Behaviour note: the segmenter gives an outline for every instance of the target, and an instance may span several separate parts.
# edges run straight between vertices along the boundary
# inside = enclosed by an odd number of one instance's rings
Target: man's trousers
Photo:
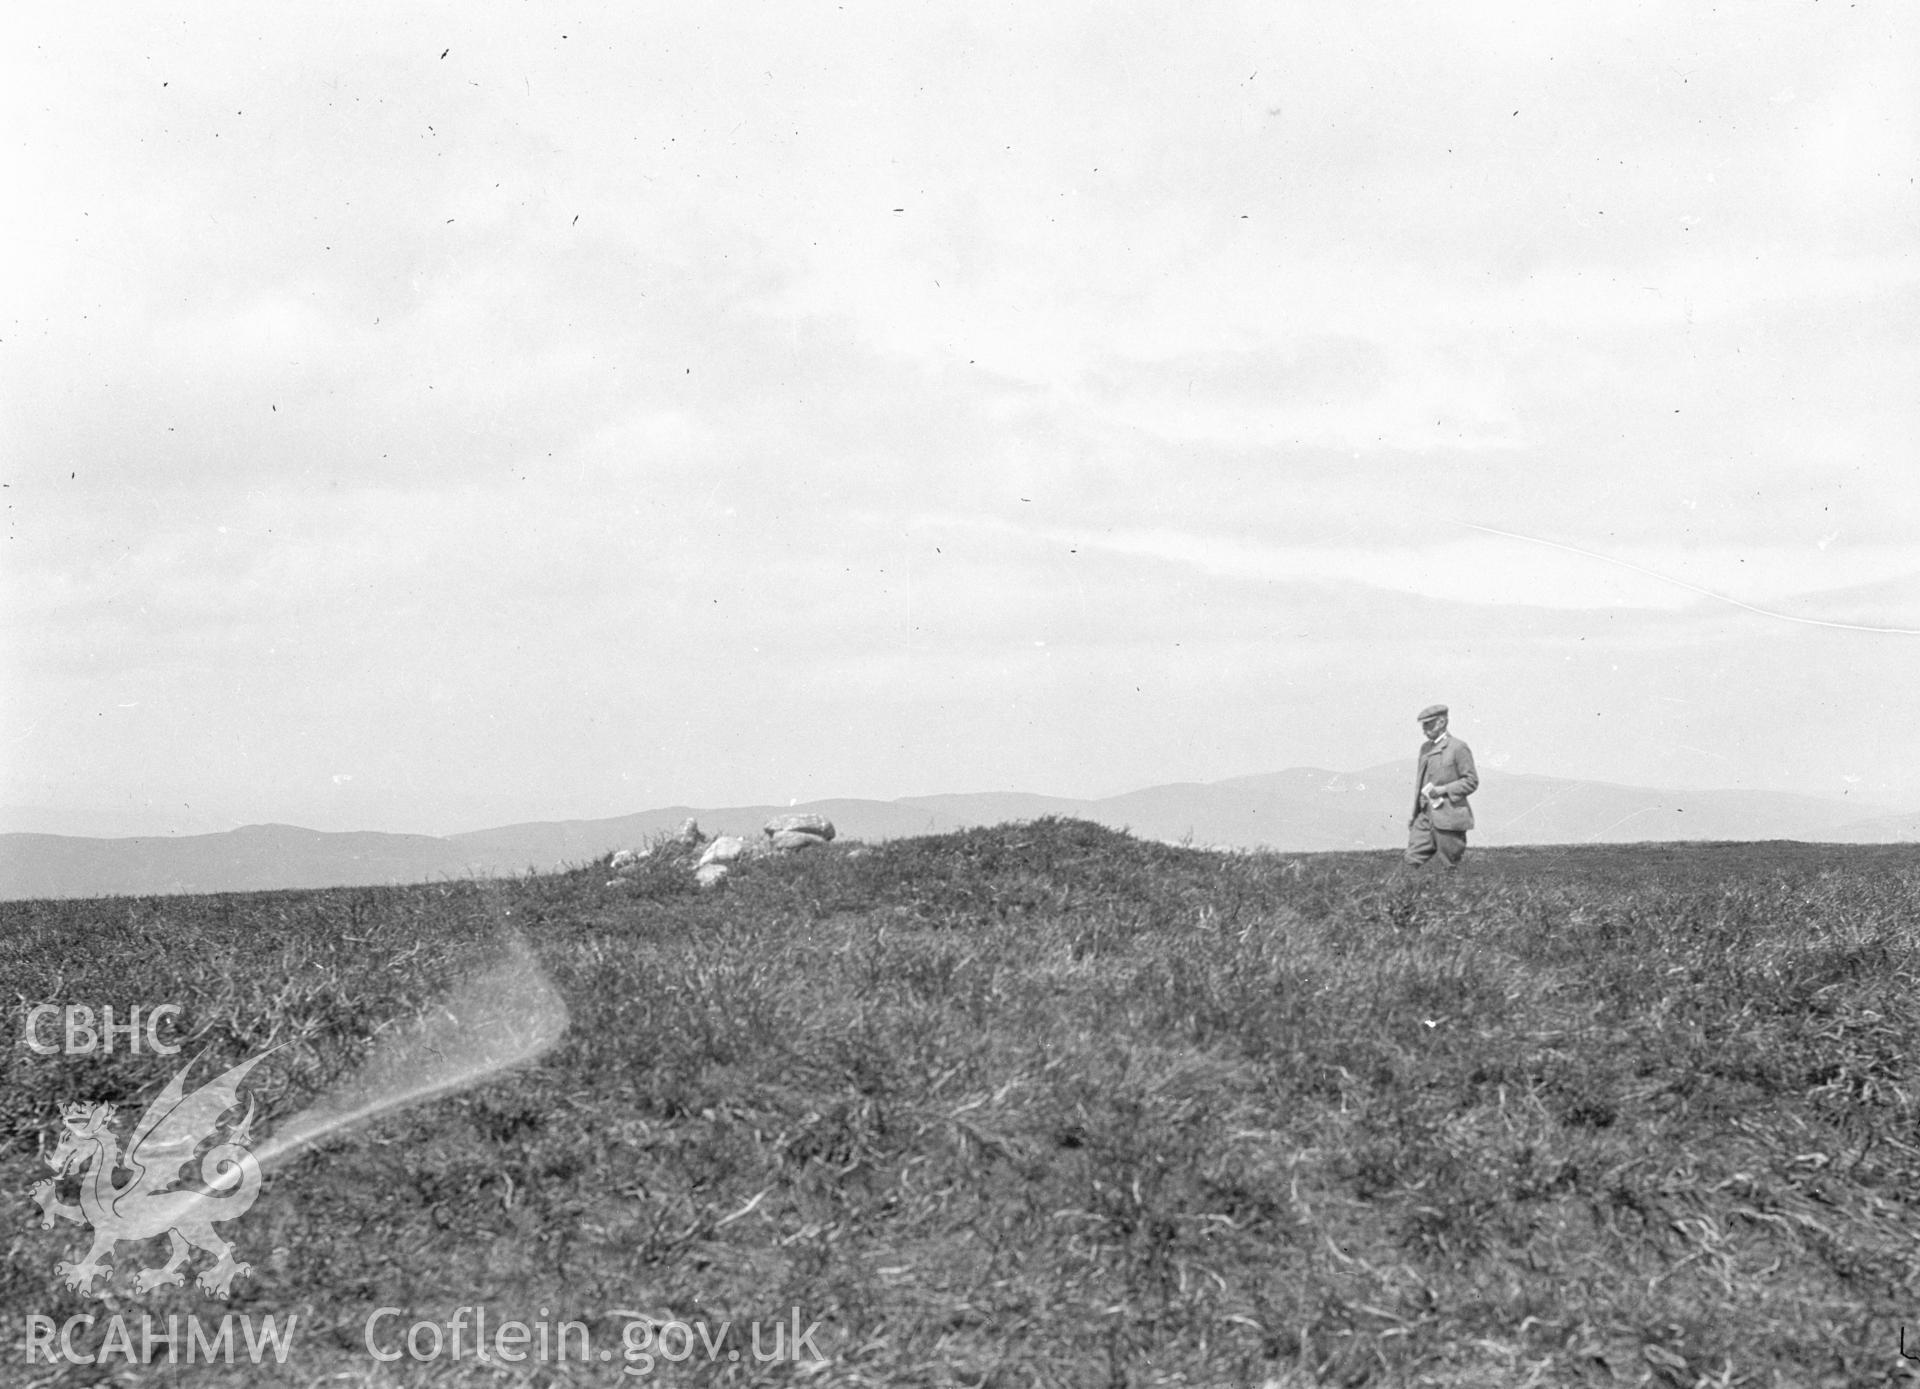
[[[1405,858],[1410,865],[1424,865],[1438,854],[1444,867],[1450,870],[1457,868],[1464,856],[1467,845],[1466,832],[1436,829],[1432,826],[1429,815],[1423,811],[1412,820],[1409,827],[1409,838]]]

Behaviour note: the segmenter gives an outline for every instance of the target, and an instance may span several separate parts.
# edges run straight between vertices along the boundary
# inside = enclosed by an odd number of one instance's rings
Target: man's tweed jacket
[[[1428,809],[1421,789],[1430,782],[1445,795],[1446,800],[1430,811],[1430,823],[1436,830],[1465,831],[1474,828],[1474,818],[1467,798],[1478,788],[1479,780],[1470,748],[1458,737],[1448,734],[1438,750],[1432,742],[1423,742],[1418,756],[1412,819]]]

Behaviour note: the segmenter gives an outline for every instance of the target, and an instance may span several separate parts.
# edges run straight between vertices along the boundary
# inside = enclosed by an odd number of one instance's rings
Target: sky
[[[324,7],[65,5],[9,14],[0,99],[0,505],[0,829],[83,834],[193,833],[258,822],[434,833],[655,808],[1002,789],[1085,797],[1311,765],[1348,771],[1415,754],[1418,708],[1443,700],[1484,771],[1838,796],[1872,811],[1920,809],[1920,478],[1920,62],[1920,21],[1901,3],[1047,5],[344,3]]]

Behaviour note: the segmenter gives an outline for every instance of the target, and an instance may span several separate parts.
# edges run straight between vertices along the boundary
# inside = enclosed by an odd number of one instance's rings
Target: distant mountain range
[[[845,839],[880,840],[1053,815],[1092,820],[1145,837],[1207,846],[1308,851],[1398,848],[1412,794],[1409,766],[1396,762],[1350,774],[1305,768],[1207,783],[1175,783],[1092,801],[1015,793],[951,794],[882,801],[837,798],[792,806],[666,807],[608,819],[526,823],[443,837],[369,832],[325,833],[284,825],[254,825],[224,833],[103,839],[26,833],[0,834],[0,899],[17,899],[349,886],[516,873],[587,862],[669,831],[693,816],[707,832],[754,836],[772,815],[803,811],[826,815]],[[1816,797],[1744,791],[1672,791],[1494,771],[1474,799],[1477,845],[1769,839],[1875,843],[1920,841],[1920,817]]]

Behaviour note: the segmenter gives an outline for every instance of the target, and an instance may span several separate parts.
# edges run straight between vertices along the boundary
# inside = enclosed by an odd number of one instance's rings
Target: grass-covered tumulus
[[[571,1009],[571,1029],[540,1062],[475,1090],[381,1119],[293,1160],[228,1232],[256,1272],[236,1283],[231,1311],[298,1315],[298,1341],[285,1367],[229,1371],[233,1384],[613,1384],[621,1363],[372,1360],[364,1325],[376,1307],[445,1325],[457,1307],[485,1305],[490,1322],[576,1319],[617,1347],[630,1308],[728,1333],[651,1376],[666,1383],[1027,1384],[1839,1385],[1886,1382],[1920,1338],[1920,1136],[1916,1134],[1920,880],[1913,849],[1713,845],[1477,852],[1457,878],[1403,874],[1392,855],[1228,855],[1147,843],[1081,822],[1042,822],[742,864],[719,890],[699,893],[669,847],[613,886],[603,865],[525,880],[234,896],[0,906],[0,976],[23,1003],[182,1003],[181,1026],[222,1065],[287,1042],[252,1084],[273,1125],[518,934]],[[149,1101],[174,1065],[147,1055],[40,1056],[15,1028],[0,1111],[0,1189],[16,1193],[0,1292],[9,1382],[84,1383],[106,1367],[22,1370],[25,1317],[223,1311],[189,1287],[85,1303],[51,1276],[86,1232],[42,1229],[27,1197],[64,1100]],[[827,1363],[756,1364],[745,1331],[797,1310]],[[113,1362],[121,1383],[228,1382],[201,1369]],[[163,1259],[158,1241],[118,1253],[124,1270]]]

